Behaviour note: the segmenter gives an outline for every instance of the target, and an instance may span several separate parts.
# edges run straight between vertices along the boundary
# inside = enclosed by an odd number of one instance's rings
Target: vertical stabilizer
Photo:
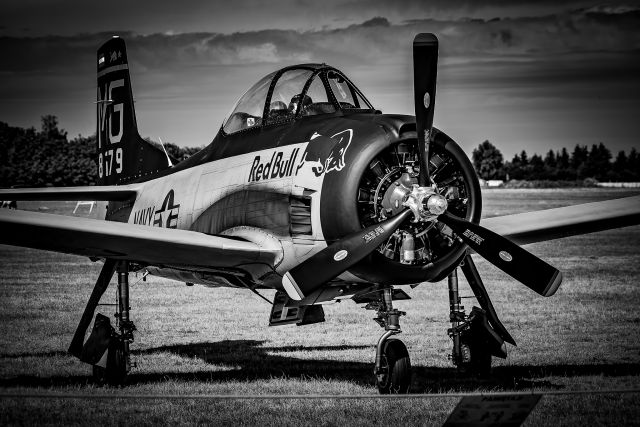
[[[125,44],[124,40],[118,37],[114,37],[101,46],[97,53],[97,127],[98,175],[98,185],[110,185],[126,183],[169,167],[166,156],[163,151],[140,137],[138,133]]]

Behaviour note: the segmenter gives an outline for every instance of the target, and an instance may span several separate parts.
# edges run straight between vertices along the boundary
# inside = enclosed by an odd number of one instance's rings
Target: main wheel
[[[114,386],[122,385],[125,383],[127,375],[125,348],[123,340],[118,337],[113,337],[109,345],[106,368],[95,365],[92,368],[93,380],[98,384],[106,384]]]
[[[408,393],[411,382],[411,367],[409,355],[405,345],[402,341],[395,339],[390,339],[385,342],[382,352],[382,372],[376,376],[376,384],[380,394],[404,394]]]
[[[474,336],[468,332],[461,337],[461,360],[458,366],[461,372],[470,375],[477,375],[483,377],[490,375],[492,357],[487,341]]]

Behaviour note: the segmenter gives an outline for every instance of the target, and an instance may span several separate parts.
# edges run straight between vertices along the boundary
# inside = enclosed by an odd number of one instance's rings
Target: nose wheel
[[[380,361],[380,367],[376,376],[376,384],[380,394],[405,394],[409,391],[411,380],[411,366],[409,354],[403,342],[397,339],[387,339],[384,343],[382,349],[379,353]]]
[[[399,318],[406,313],[393,308],[392,302],[393,298],[393,287],[386,287],[381,290],[379,299],[368,304],[365,308],[377,310],[377,317],[373,319],[386,330],[378,341],[374,371],[376,385],[380,394],[408,394],[411,382],[411,367],[410,358],[406,347],[402,341],[391,337],[401,332]]]

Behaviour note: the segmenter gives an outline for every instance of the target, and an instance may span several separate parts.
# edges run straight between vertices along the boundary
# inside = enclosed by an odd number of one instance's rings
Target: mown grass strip
[[[228,400],[307,400],[320,399],[324,400],[339,399],[349,399],[353,400],[364,399],[382,399],[386,400],[401,399],[412,399],[435,398],[482,397],[486,396],[497,397],[501,396],[560,395],[614,394],[640,393],[640,387],[631,389],[572,390],[529,391],[499,392],[436,393],[416,394],[393,394],[389,395],[369,394],[358,394],[354,395],[334,394],[327,395],[315,394],[302,395],[298,394],[280,395],[276,394],[252,395],[179,394],[96,394],[62,393],[0,393],[0,398],[77,399],[139,399],[143,400],[164,399],[177,400],[175,399],[191,400],[195,399]]]

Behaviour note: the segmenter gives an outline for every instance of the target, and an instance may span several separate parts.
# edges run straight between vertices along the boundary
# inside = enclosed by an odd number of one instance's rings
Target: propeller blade
[[[438,53],[438,38],[432,33],[421,33],[415,37],[413,47],[415,112],[420,166],[420,171],[418,183],[422,187],[431,186],[428,168],[429,156],[429,138],[433,122],[435,101]]]
[[[539,294],[545,296],[550,296],[555,293],[562,281],[562,273],[554,267],[507,239],[481,226],[462,219],[446,212],[437,219],[451,228],[464,242],[481,256],[512,277]]]
[[[355,233],[350,234],[335,242],[298,265],[283,275],[282,284],[289,297],[295,300],[301,300],[367,256],[388,239],[405,220],[411,215],[411,211],[407,209],[399,214],[383,222],[375,224]]]

